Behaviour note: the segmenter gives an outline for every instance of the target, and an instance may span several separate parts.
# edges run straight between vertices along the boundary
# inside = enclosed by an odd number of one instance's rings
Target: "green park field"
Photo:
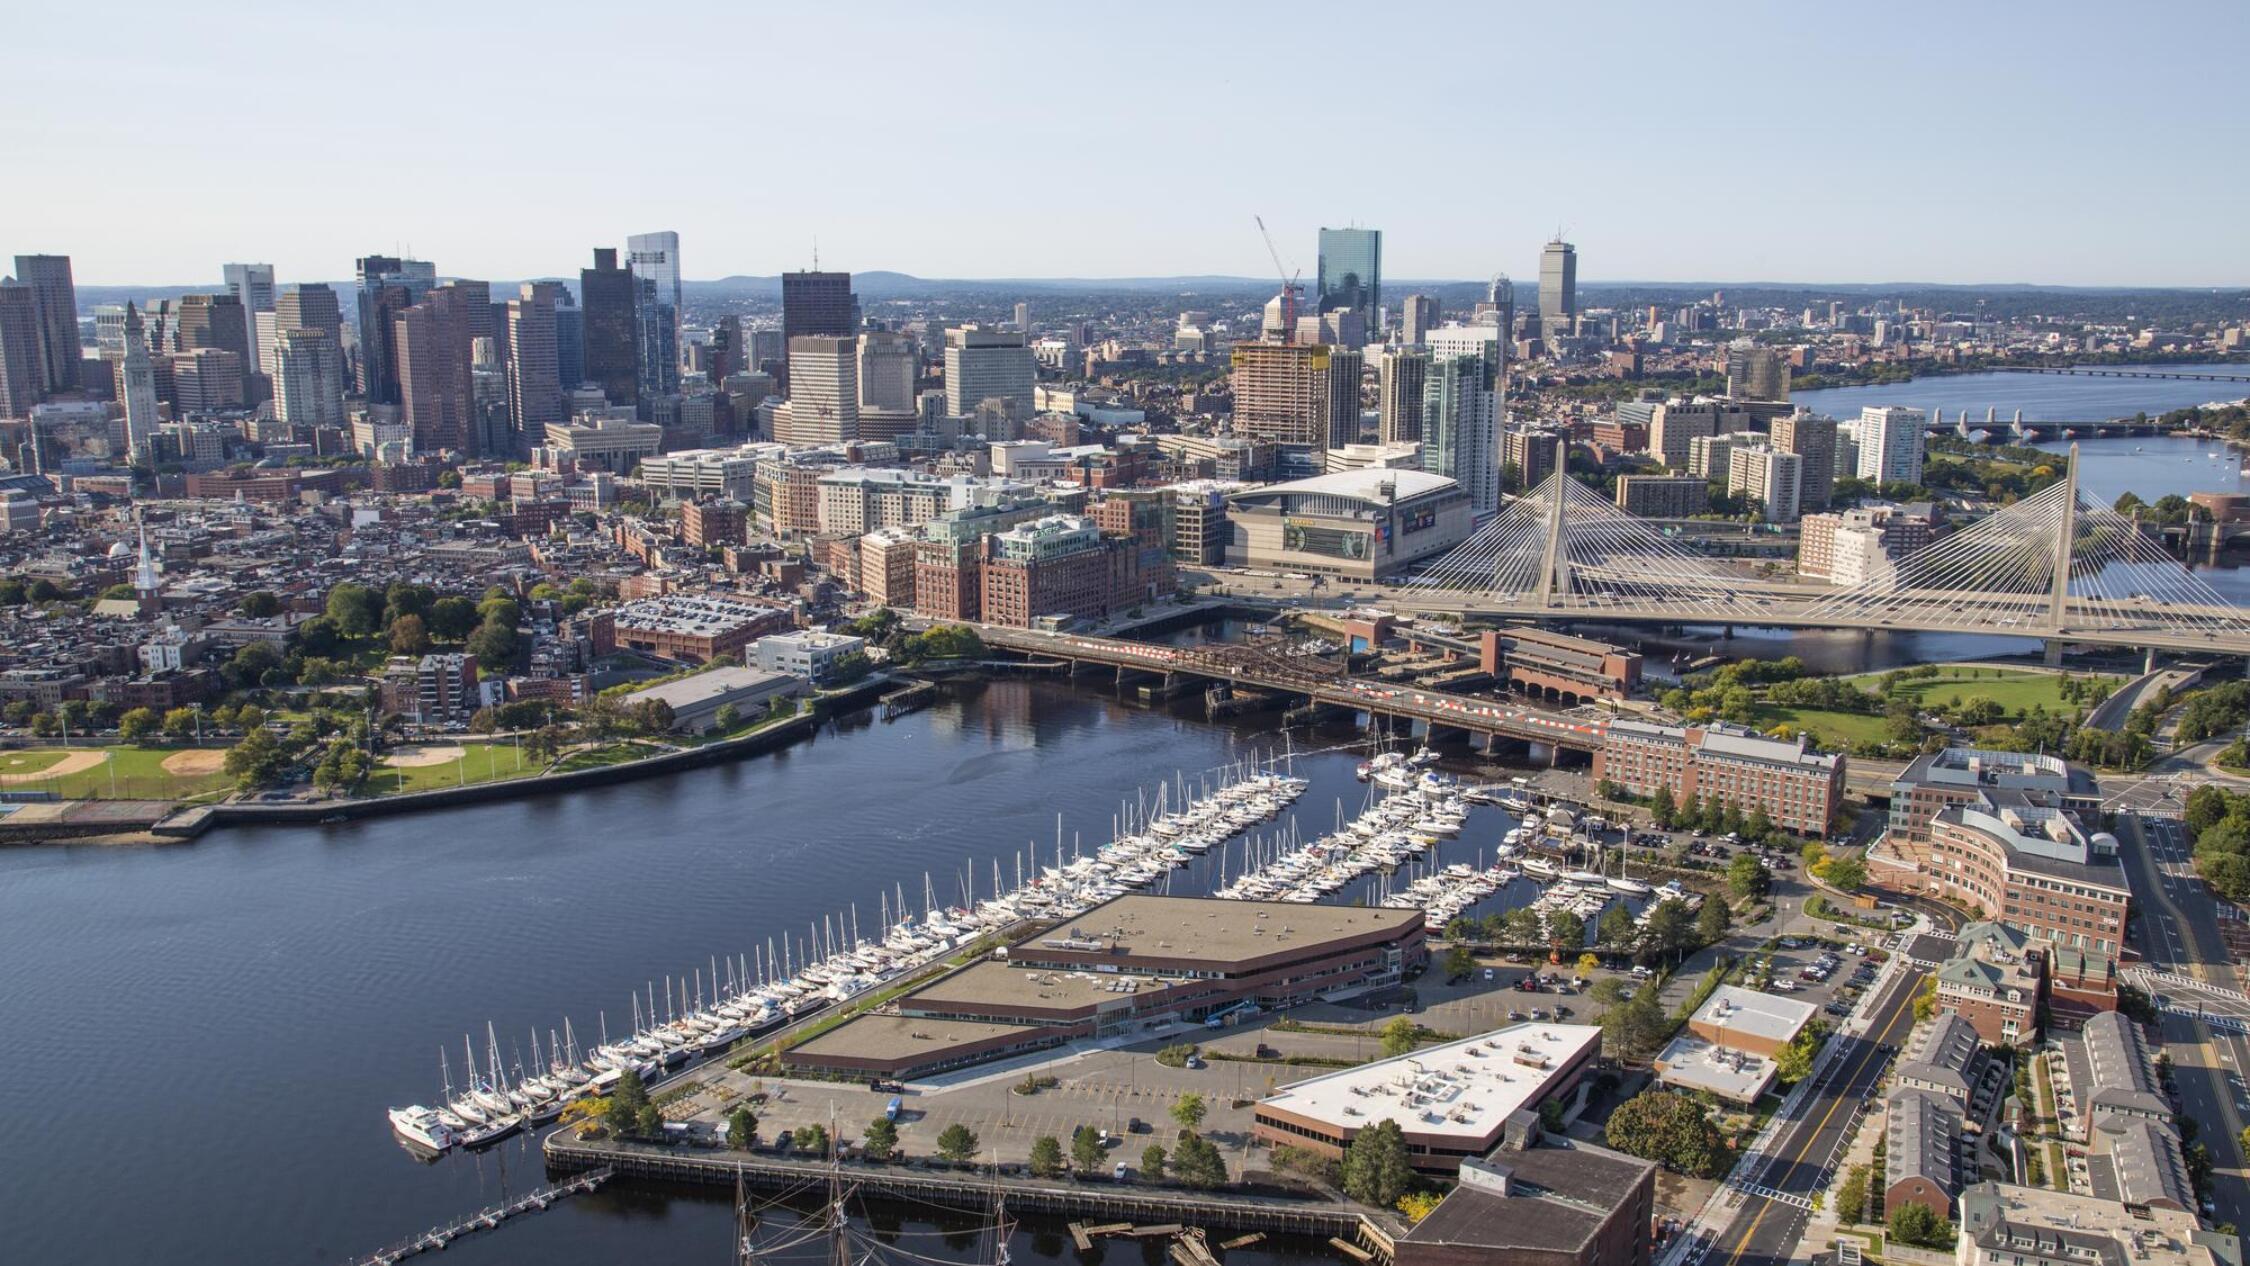
[[[208,748],[169,748],[115,745],[38,748],[0,752],[0,790],[50,792],[66,798],[183,799],[228,789],[231,783],[223,771],[224,750]]]

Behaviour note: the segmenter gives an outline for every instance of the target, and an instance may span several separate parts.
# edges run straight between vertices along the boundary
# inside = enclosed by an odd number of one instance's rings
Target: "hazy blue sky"
[[[1099,276],[1271,272],[1251,217],[1263,213],[1291,263],[1311,276],[1320,224],[1383,228],[1389,277],[1535,276],[1537,246],[1560,225],[1579,246],[1582,279],[2250,284],[2250,117],[2240,92],[2250,4],[1489,4],[897,4],[205,4],[108,0],[95,6],[18,4],[0,24],[0,253],[67,252],[86,283],[216,282],[223,260],[272,261],[284,280],[342,278],[356,255],[407,247],[445,273],[503,279],[576,270],[594,245],[673,227],[691,279],[808,266],[816,236],[824,265],[945,276]]]

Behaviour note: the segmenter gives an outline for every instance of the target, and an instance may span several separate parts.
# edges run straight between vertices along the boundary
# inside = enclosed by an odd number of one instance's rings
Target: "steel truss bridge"
[[[2072,644],[2250,656],[2250,615],[2174,559],[2131,519],[2079,497],[2075,445],[2062,482],[1888,563],[1859,583],[1831,587],[1758,577],[1739,566],[1699,555],[1560,472],[1511,504],[1470,538],[1429,565],[1413,580],[1384,590],[1375,600],[1404,610],[1472,616],[1582,621],[1973,633],[2043,639],[2051,659]]]

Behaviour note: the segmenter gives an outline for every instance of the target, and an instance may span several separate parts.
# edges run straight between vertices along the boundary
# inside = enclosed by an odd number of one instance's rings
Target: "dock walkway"
[[[609,1167],[601,1167],[578,1172],[563,1180],[503,1204],[490,1206],[451,1224],[433,1228],[370,1254],[354,1259],[354,1266],[390,1266],[404,1259],[428,1252],[442,1251],[458,1239],[481,1231],[495,1229],[511,1218],[542,1211],[557,1201],[594,1190],[614,1174]]]

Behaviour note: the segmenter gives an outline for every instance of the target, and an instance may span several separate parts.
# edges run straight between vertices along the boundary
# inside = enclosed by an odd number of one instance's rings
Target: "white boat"
[[[1616,891],[1632,895],[1648,896],[1653,890],[1649,884],[1623,877],[1612,877],[1607,880],[1608,886]]]
[[[392,1126],[402,1139],[441,1154],[450,1149],[458,1139],[455,1131],[444,1123],[436,1111],[420,1104],[391,1109],[388,1114]]]
[[[1554,863],[1538,858],[1527,858],[1521,864],[1521,870],[1525,873],[1544,880],[1551,880],[1561,872]]]

